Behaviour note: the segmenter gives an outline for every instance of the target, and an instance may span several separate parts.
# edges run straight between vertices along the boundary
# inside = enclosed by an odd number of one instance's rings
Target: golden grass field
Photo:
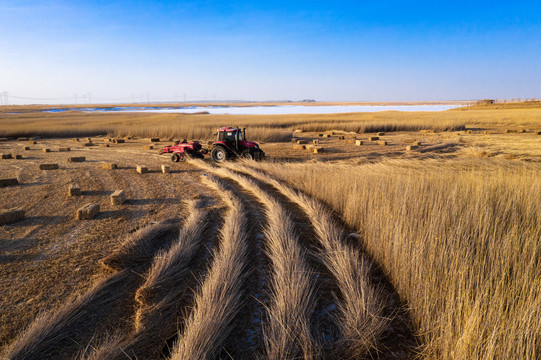
[[[25,219],[0,226],[0,359],[538,359],[541,355],[541,106],[538,102],[481,104],[443,112],[415,113],[393,112],[322,115],[253,116],[101,113],[41,113],[28,106],[19,115],[4,107],[0,113],[0,154],[22,155],[22,159],[0,159],[0,179],[17,178],[20,185],[0,187],[1,209],[20,208],[25,210]],[[235,161],[218,166],[207,159],[174,164],[156,150],[176,139],[212,140],[217,127],[227,125],[247,127],[247,138],[257,140],[267,155],[265,162]],[[93,220],[75,220],[76,209],[88,203],[100,204],[100,212]],[[293,149],[292,138],[317,142],[321,152]],[[108,197],[116,190],[126,190],[128,201],[114,206]],[[80,185],[82,196],[67,196],[70,184]],[[58,163],[57,170],[39,170],[39,164]],[[135,166],[148,166],[149,173],[138,174]],[[385,147],[367,139],[378,134]],[[85,156],[85,162],[68,162],[73,156]],[[125,137],[125,143],[110,143],[107,139]],[[117,169],[102,168],[101,163],[116,163]],[[83,146],[84,137],[92,137],[93,146]],[[161,173],[161,164],[170,165],[171,173]],[[160,137],[160,143],[151,143],[148,137]]]

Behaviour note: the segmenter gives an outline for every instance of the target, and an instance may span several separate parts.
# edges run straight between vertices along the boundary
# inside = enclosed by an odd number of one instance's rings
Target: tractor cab
[[[225,142],[228,146],[233,148],[238,151],[239,147],[239,142],[244,140],[245,136],[245,129],[236,128],[228,127],[218,129],[217,137],[217,142]]]

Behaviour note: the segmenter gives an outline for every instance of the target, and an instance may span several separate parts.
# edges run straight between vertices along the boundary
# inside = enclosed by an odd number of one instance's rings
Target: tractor
[[[217,136],[217,140],[213,143],[211,151],[211,157],[213,161],[220,163],[240,157],[246,159],[259,161],[265,157],[265,153],[260,149],[257,143],[245,140],[246,137],[245,128],[221,127],[223,128],[218,129]]]
[[[241,158],[253,160],[261,160],[265,157],[265,153],[260,149],[257,143],[245,140],[245,129],[229,127],[221,127],[217,133],[217,140],[211,146],[210,154],[213,161],[220,163],[237,158]],[[203,159],[205,154],[209,154],[209,150],[202,147],[198,141],[190,142],[184,140],[173,145],[164,147],[159,151],[160,155],[166,153],[172,153],[171,159],[173,162],[186,161],[187,157]]]

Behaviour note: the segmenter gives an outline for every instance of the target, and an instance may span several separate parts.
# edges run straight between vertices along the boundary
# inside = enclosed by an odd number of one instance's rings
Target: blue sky
[[[492,98],[541,98],[541,3],[534,1],[503,2],[495,1],[414,2],[400,1],[185,1],[50,1],[0,0],[0,92],[8,91],[9,103],[71,103],[88,99],[95,102],[154,100],[237,99],[253,100],[306,99],[341,101],[445,100]]]

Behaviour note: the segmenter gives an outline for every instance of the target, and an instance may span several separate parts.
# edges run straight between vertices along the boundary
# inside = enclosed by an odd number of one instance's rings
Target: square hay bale
[[[341,140],[345,140],[345,136],[341,135],[337,137],[339,138],[337,139]]]
[[[170,173],[170,166],[168,165],[161,165],[162,174],[163,173]]]
[[[325,135],[323,133],[319,133],[318,135],[319,137],[323,137]]]
[[[148,146],[144,146],[144,149],[148,150],[152,150],[155,148],[151,145],[146,145]]]
[[[0,142],[4,142],[8,140],[7,138],[0,138]]]
[[[21,220],[25,218],[25,212],[23,209],[17,208],[14,208],[10,209],[6,209],[0,210],[0,225],[10,224]]]
[[[118,168],[118,167],[116,163],[101,163],[101,168],[107,170],[113,170]]]
[[[431,133],[435,133],[435,130],[431,129],[424,129],[419,131],[421,132],[419,133],[427,134]]]
[[[123,204],[126,200],[126,194],[124,190],[117,190],[110,196],[111,204],[112,205],[119,205]]]
[[[378,141],[374,142],[378,145],[385,146],[387,145],[387,141],[379,140],[381,141]]]
[[[383,132],[378,132],[377,135],[379,136],[383,136],[386,134]]]
[[[142,166],[139,165],[136,167],[136,171],[141,174],[149,173],[148,172],[148,168],[146,166]]]
[[[355,144],[356,140],[357,139],[346,139],[345,142],[347,144]]]
[[[330,138],[331,136],[331,134],[323,134],[323,137]]]
[[[90,147],[93,146],[93,145],[92,141],[88,141],[90,142],[84,143],[85,148],[86,147]]]
[[[467,134],[473,134],[473,131],[471,130],[467,130],[467,132],[466,130]]]
[[[421,146],[421,142],[419,141],[415,141],[410,145],[417,146]]]
[[[297,140],[297,144],[308,144],[308,141],[306,140]]]
[[[372,136],[367,139],[370,141],[375,141],[379,140],[379,137],[377,136]]]
[[[26,146],[22,149],[26,151],[30,150],[30,147]]]
[[[535,131],[536,136],[537,135],[541,135],[541,131]]]
[[[150,142],[159,142],[160,140],[160,139],[156,137],[154,138],[150,138]]]
[[[46,153],[50,152],[50,149],[48,148],[42,148],[42,152]]]
[[[413,145],[409,145],[406,147],[406,151],[410,151],[414,150],[418,148],[418,146]]]
[[[15,159],[22,159],[22,155],[18,154],[16,154],[15,157]]]
[[[507,129],[506,128],[505,133],[515,133],[516,131],[517,130]]]
[[[68,162],[85,162],[86,160],[86,158],[84,157],[69,157],[68,160]]]
[[[315,139],[313,140],[313,144],[317,145],[318,143],[319,145],[319,140]]]
[[[100,209],[100,208],[99,204],[87,204],[77,210],[76,217],[77,220],[88,220],[92,219],[99,213]]]
[[[27,141],[30,139],[27,137],[20,137],[16,140],[19,141]]]
[[[302,150],[306,149],[306,145],[302,145],[296,144],[298,145],[293,145],[293,149],[296,150]]]
[[[40,164],[39,167],[40,170],[55,170],[59,168],[58,164]]]
[[[524,133],[527,131],[524,129],[520,129],[519,128],[518,133]]]
[[[107,148],[111,146],[108,144],[100,144],[100,148],[101,147]]]
[[[294,132],[299,133],[303,133],[303,129],[295,129]]]
[[[29,144],[37,144],[37,141],[29,141]]]
[[[69,147],[59,147],[58,150],[60,152],[67,152],[71,151],[71,148]]]
[[[79,185],[74,184],[70,184],[68,187],[68,196],[80,196],[81,194],[81,189]]]
[[[19,183],[17,178],[3,178],[5,179],[0,179],[0,187],[2,187],[18,185]]]
[[[355,140],[355,144],[356,146],[360,146],[363,145],[363,141],[361,140]]]
[[[12,155],[10,154],[2,154],[2,159],[12,159]]]
[[[71,139],[75,142],[79,142],[79,140],[80,139],[76,138]]]
[[[123,143],[125,143],[125,140],[123,139],[114,139],[113,142],[118,144]]]
[[[312,147],[311,150],[312,152],[318,154],[316,153],[320,153],[324,152],[324,148],[320,147]]]

